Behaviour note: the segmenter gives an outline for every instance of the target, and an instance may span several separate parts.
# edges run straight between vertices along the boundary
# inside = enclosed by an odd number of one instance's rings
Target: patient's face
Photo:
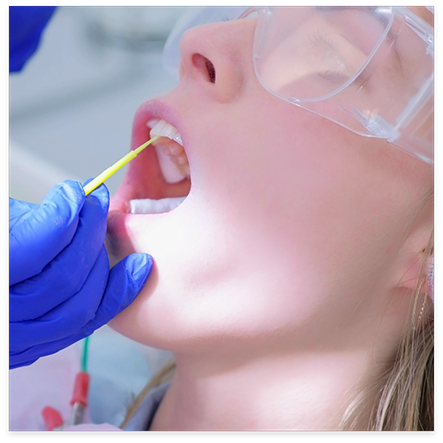
[[[294,346],[332,346],[339,340],[350,340],[350,327],[363,333],[368,316],[384,311],[383,297],[392,277],[392,261],[402,244],[402,230],[432,179],[428,166],[382,141],[361,137],[331,122],[272,96],[258,83],[252,67],[253,19],[206,25],[187,32],[182,43],[181,81],[176,89],[141,106],[134,119],[133,148],[147,140],[149,132],[146,122],[155,118],[165,119],[180,131],[190,167],[190,180],[168,185],[162,178],[154,149],[148,149],[130,164],[125,180],[112,202],[108,228],[107,247],[113,263],[133,252],[148,252],[154,257],[155,267],[144,288],[134,302],[112,322],[112,326],[124,334],[146,344],[179,352],[244,348],[247,344],[248,350]],[[127,213],[130,199],[186,196],[185,201],[174,210],[160,215]]]

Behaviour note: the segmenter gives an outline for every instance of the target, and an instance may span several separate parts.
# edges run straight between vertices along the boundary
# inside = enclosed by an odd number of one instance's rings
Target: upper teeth
[[[177,142],[178,143],[183,146],[181,136],[177,129],[165,121],[163,120],[151,120],[146,124],[153,129],[151,129],[150,134],[151,138],[156,135],[166,137]]]
[[[147,123],[148,127],[151,127],[150,136],[153,137],[157,135],[163,137],[153,143],[157,152],[158,162],[164,178],[167,183],[176,183],[190,177],[188,160],[183,147],[181,136],[177,129],[163,120],[152,120]]]

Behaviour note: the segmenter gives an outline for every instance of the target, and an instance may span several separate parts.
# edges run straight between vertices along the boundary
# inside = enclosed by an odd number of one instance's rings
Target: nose
[[[229,102],[237,96],[251,78],[255,78],[252,63],[252,51],[255,26],[255,20],[249,19],[241,19],[228,22],[206,24],[190,29],[183,35],[180,46],[181,59],[180,68],[180,76],[183,81],[193,81],[214,98],[221,102]]]

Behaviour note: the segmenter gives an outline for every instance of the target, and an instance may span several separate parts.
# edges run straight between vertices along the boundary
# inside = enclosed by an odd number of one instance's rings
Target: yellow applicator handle
[[[158,139],[161,136],[155,136],[137,148],[131,151],[118,161],[104,171],[84,187],[85,196],[89,194],[111,176],[118,170],[125,165],[139,154],[143,150],[154,141]]]

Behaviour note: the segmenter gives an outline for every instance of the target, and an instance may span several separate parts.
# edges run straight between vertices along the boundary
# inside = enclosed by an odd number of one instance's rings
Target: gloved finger
[[[9,9],[9,72],[17,72],[21,70],[27,61],[32,55],[39,45],[42,34],[56,7],[40,6],[11,6]]]
[[[97,329],[106,324],[118,314],[129,306],[140,292],[153,268],[153,258],[148,254],[137,253],[129,255],[114,266],[111,270],[106,291],[94,318],[83,328],[82,332],[85,337],[90,335]]]
[[[29,360],[27,355],[26,354],[26,350],[24,353],[10,354],[9,357],[9,369],[15,369],[21,367],[28,366],[32,364],[39,359],[38,358],[38,357],[30,359]]]
[[[41,204],[22,216],[20,221],[15,223],[9,230],[9,269],[10,285],[26,279],[37,274],[71,241],[77,227],[79,213],[85,198],[83,188],[79,182],[67,180],[54,186],[45,198]]]
[[[24,215],[38,206],[38,205],[18,200],[9,197],[9,229],[11,230],[17,222],[19,222]]]
[[[138,294],[144,285],[153,267],[153,262],[152,257],[147,254],[132,254],[120,262],[112,269],[108,287],[95,317],[78,332],[67,337],[42,344],[37,344],[28,348],[22,347],[21,350],[12,351],[10,346],[10,369],[15,367],[24,366],[32,363],[42,356],[53,354],[92,334],[96,330],[107,323],[130,304]],[[118,288],[114,288],[114,284],[118,284]]]
[[[20,349],[25,349],[37,343],[46,343],[69,336],[77,332],[94,317],[102,299],[108,281],[109,269],[109,262],[104,245],[84,285],[80,291],[58,306],[41,317],[31,321],[13,322],[9,322],[10,338],[10,351],[14,352]]]
[[[78,227],[71,243],[46,266],[41,273],[24,281],[10,287],[9,305],[10,309],[10,321],[14,322],[31,320],[42,316],[62,303],[81,290],[103,246],[106,230],[107,215],[109,204],[109,193],[105,187],[100,187],[87,196],[79,217]]]

